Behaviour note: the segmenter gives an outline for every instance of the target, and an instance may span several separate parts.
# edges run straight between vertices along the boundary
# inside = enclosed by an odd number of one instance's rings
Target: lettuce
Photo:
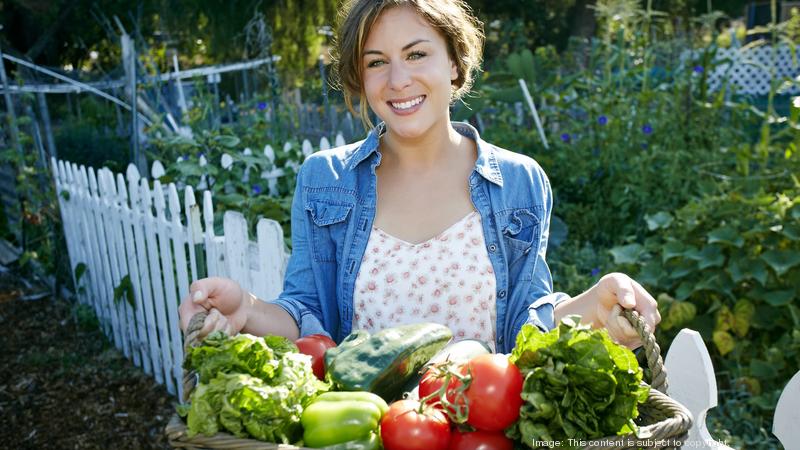
[[[633,420],[638,416],[638,404],[646,401],[650,388],[642,382],[642,371],[633,353],[625,347],[614,343],[605,330],[593,330],[587,325],[580,325],[580,316],[565,317],[558,327],[545,334],[533,325],[524,325],[518,336],[510,360],[519,367],[524,377],[522,396],[524,400],[517,423],[509,430],[509,434],[535,449],[535,443],[561,442],[559,446],[569,448],[576,442],[632,432],[637,428]]]
[[[188,437],[201,433],[209,436],[223,430],[243,438],[251,437],[259,440],[286,444],[297,443],[303,437],[299,419],[304,409],[317,394],[328,389],[328,385],[314,377],[310,356],[298,354],[296,346],[288,339],[272,336],[261,338],[248,335],[240,335],[231,338],[223,333],[211,333],[202,345],[191,349],[187,362],[188,368],[198,371],[200,381],[191,394],[190,404],[179,407],[179,413],[187,419]]]

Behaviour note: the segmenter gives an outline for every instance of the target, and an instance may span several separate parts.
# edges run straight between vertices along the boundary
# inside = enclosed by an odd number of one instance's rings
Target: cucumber
[[[457,365],[462,364],[479,355],[492,353],[491,347],[483,341],[475,339],[467,339],[449,344],[433,356],[419,371],[415,376],[410,377],[403,389],[404,392],[408,392],[411,399],[418,399],[417,387],[427,369],[434,364],[441,363],[449,359]]]
[[[363,390],[372,392],[382,397],[388,402],[400,397],[407,382],[416,376],[421,368],[452,339],[452,334],[446,326],[430,323],[423,323],[395,327],[381,331],[365,338],[363,330],[353,334],[359,334],[351,340],[349,335],[339,347],[339,351],[332,355],[327,366],[327,377],[335,389],[349,391]]]

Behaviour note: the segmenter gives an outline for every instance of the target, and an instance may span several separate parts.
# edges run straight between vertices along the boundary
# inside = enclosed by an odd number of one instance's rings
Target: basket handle
[[[184,357],[183,382],[184,386],[182,403],[187,403],[196,384],[197,380],[195,371],[186,369],[187,366],[186,361],[188,357],[190,349],[200,344],[199,334],[203,326],[208,313],[203,311],[194,315],[191,319],[187,329],[184,334]]]
[[[653,333],[642,317],[637,311],[630,309],[625,309],[621,312],[636,330],[642,341],[646,360],[651,373],[651,387],[665,394],[668,387],[667,374],[661,354],[661,349],[657,342]]]

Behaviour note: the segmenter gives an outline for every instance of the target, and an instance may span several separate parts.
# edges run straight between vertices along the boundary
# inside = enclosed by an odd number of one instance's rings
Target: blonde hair
[[[340,11],[333,57],[334,63],[334,84],[343,91],[346,106],[355,114],[352,97],[359,96],[359,114],[362,121],[368,129],[373,127],[368,115],[368,107],[363,88],[362,69],[363,49],[371,28],[381,13],[390,8],[407,5],[411,7],[445,38],[450,58],[455,62],[457,69],[457,78],[452,82],[455,87],[451,94],[451,101],[458,100],[469,91],[473,83],[475,74],[480,68],[484,40],[483,25],[473,14],[471,8],[462,0],[346,0]]]

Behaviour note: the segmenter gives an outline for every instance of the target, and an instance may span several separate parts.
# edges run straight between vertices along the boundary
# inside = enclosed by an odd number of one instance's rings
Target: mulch
[[[24,284],[16,274],[6,271],[0,274],[0,419],[0,448],[29,449],[169,449],[162,431],[174,410],[175,398],[115,349],[97,325],[87,308],[79,307],[70,301],[47,296],[34,300],[37,287]]]

